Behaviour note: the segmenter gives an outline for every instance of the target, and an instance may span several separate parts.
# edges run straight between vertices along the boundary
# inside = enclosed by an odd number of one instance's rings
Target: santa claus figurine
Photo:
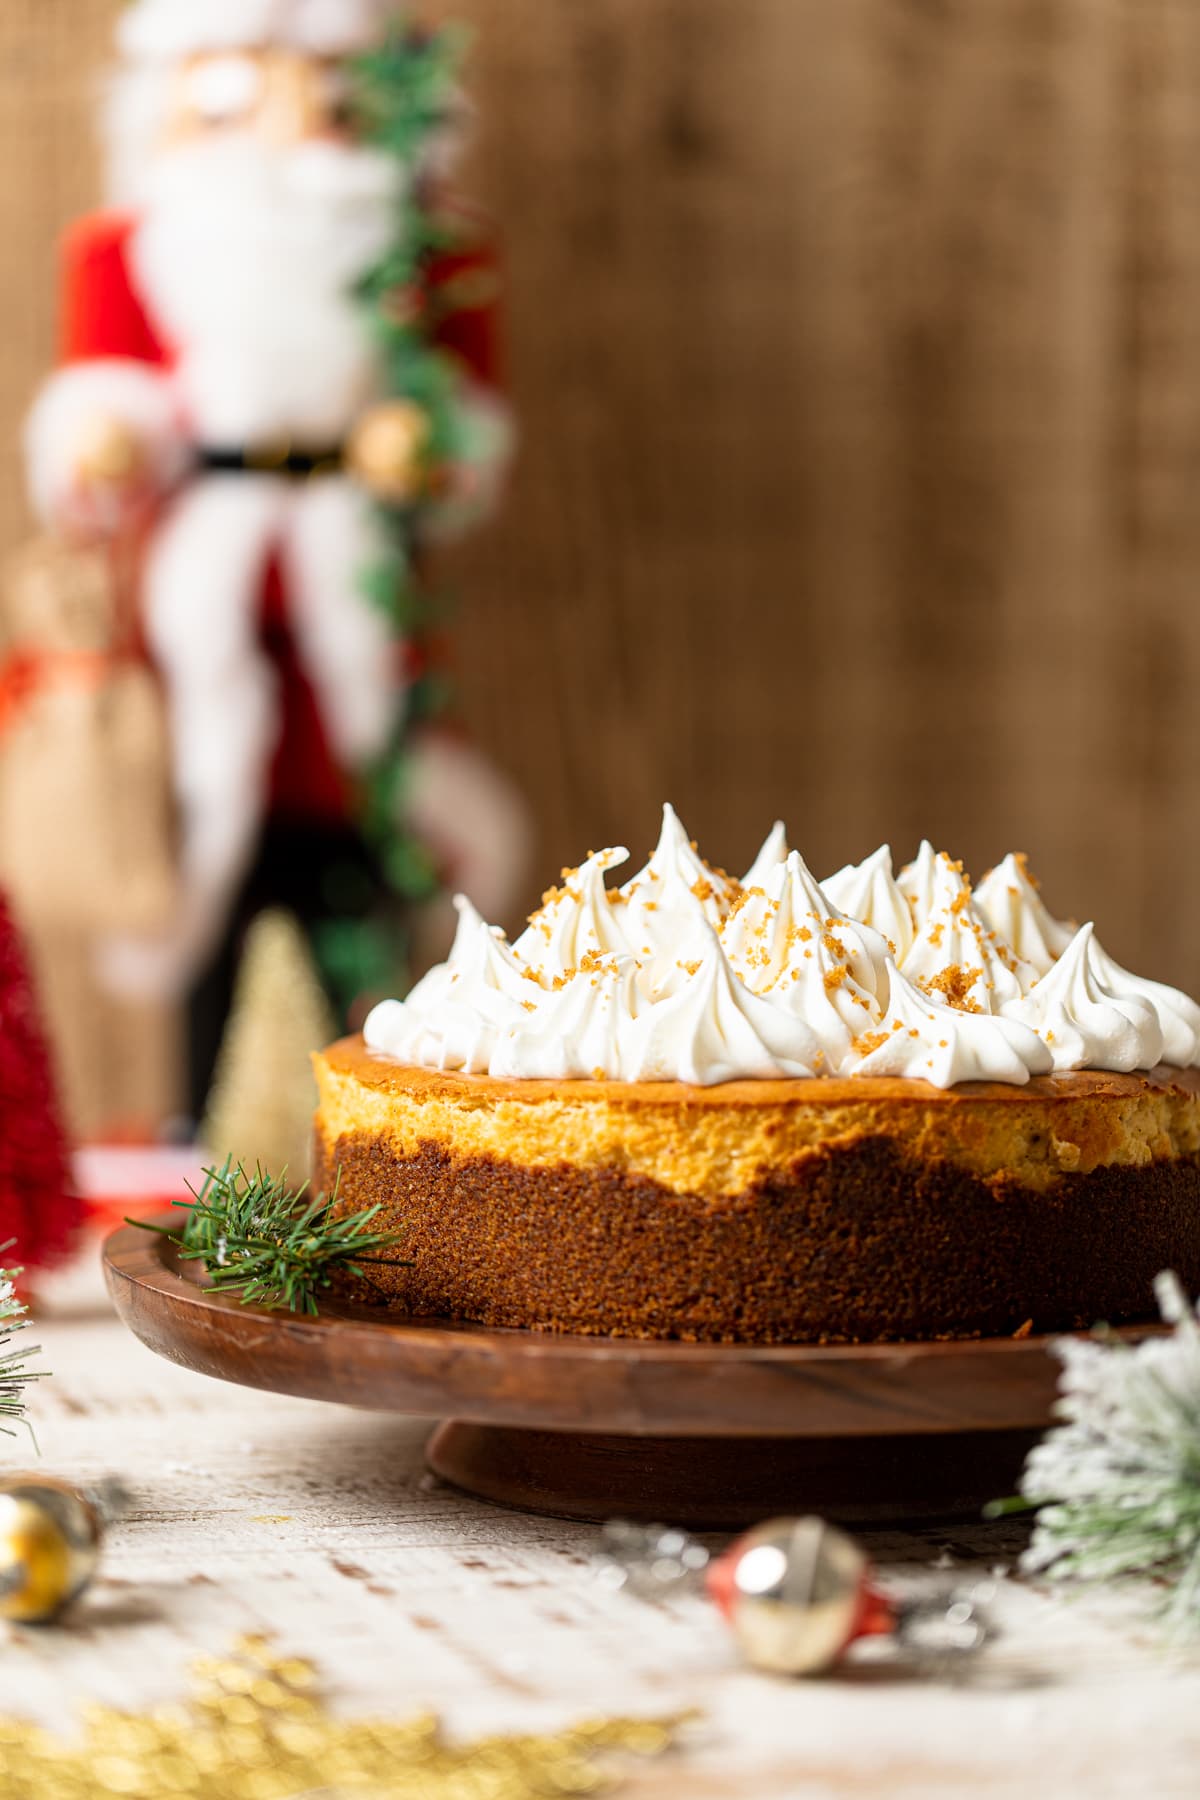
[[[395,625],[364,573],[394,560],[397,519],[409,550],[486,509],[504,468],[509,436],[493,363],[494,264],[476,228],[443,201],[452,104],[400,155],[358,131],[354,98],[362,54],[405,43],[394,0],[131,0],[117,26],[121,59],[107,107],[111,210],[80,221],[64,244],[62,365],[37,397],[26,431],[31,490],[42,520],[68,540],[138,548],[131,640],[161,678],[177,824],[178,899],[162,931],[106,936],[96,950],[105,981],[131,995],[211,989],[195,1055],[210,1062],[239,921],[261,904],[283,902],[311,922],[356,908],[379,884],[378,854],[361,832],[361,783],[403,731],[410,669]],[[406,787],[407,823],[421,834],[448,881],[467,888],[491,916],[508,905],[521,820],[505,787],[464,744],[429,731],[415,741]],[[419,318],[448,378],[457,424],[448,453],[420,399],[397,392],[364,296],[415,217],[439,216],[437,256],[426,255],[394,304]]]

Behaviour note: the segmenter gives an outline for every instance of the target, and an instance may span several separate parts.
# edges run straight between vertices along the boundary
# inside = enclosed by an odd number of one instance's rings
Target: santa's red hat
[[[118,42],[123,54],[136,59],[164,60],[192,54],[282,44],[322,56],[352,54],[377,44],[404,12],[399,0],[132,0],[118,24]]]

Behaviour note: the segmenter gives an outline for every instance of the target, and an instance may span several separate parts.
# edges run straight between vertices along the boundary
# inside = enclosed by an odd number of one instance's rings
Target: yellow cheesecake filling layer
[[[670,1192],[717,1200],[741,1194],[765,1176],[868,1138],[883,1137],[915,1161],[945,1160],[986,1178],[1003,1177],[1038,1192],[1066,1174],[1085,1174],[1104,1166],[1141,1166],[1200,1153],[1200,1072],[1160,1069],[1147,1076],[1086,1073],[1036,1078],[1026,1087],[976,1083],[945,1091],[914,1080],[739,1081],[702,1089],[675,1083],[513,1081],[416,1069],[366,1051],[360,1039],[347,1039],[314,1057],[319,1095],[317,1130],[331,1149],[342,1137],[379,1138],[396,1158],[412,1157],[435,1145],[457,1162],[495,1161],[530,1167],[608,1168],[652,1179]]]

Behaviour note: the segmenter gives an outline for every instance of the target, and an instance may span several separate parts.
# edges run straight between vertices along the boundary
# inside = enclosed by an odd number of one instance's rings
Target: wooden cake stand
[[[107,1284],[122,1320],[153,1351],[192,1370],[253,1387],[375,1410],[442,1419],[428,1444],[428,1461],[438,1476],[475,1495],[509,1506],[583,1519],[621,1516],[729,1528],[780,1512],[815,1511],[857,1525],[896,1519],[976,1516],[984,1500],[1014,1492],[1025,1451],[1050,1420],[1058,1367],[1044,1338],[843,1346],[705,1345],[489,1329],[325,1302],[317,1319],[242,1306],[235,1295],[208,1290],[200,1264],[178,1259],[170,1239],[128,1225],[112,1234],[103,1248]]]

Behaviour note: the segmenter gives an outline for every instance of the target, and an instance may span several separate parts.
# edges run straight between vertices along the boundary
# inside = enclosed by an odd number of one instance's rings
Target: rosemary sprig
[[[30,1358],[40,1354],[40,1346],[7,1349],[13,1335],[28,1326],[27,1309],[16,1294],[14,1283],[23,1271],[19,1268],[0,1268],[0,1433],[11,1436],[17,1435],[15,1426],[22,1425],[33,1434],[26,1415],[26,1390],[29,1383],[41,1378],[45,1372],[30,1370],[27,1365]],[[11,1242],[0,1246],[0,1254],[11,1247]]]
[[[377,1205],[339,1217],[334,1216],[338,1188],[307,1198],[309,1183],[293,1188],[287,1184],[286,1169],[275,1175],[258,1168],[250,1176],[243,1165],[228,1157],[222,1167],[206,1169],[203,1186],[191,1199],[174,1202],[189,1215],[179,1230],[128,1220],[177,1239],[182,1257],[203,1260],[214,1288],[240,1288],[243,1303],[318,1315],[318,1292],[331,1286],[338,1271],[369,1281],[364,1265],[411,1266],[403,1260],[378,1255],[400,1242],[399,1232],[370,1230],[381,1208]]]

